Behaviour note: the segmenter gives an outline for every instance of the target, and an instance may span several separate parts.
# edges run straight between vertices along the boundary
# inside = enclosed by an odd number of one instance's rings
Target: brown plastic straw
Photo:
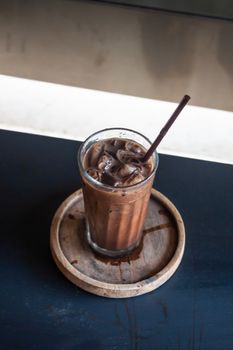
[[[165,125],[161,130],[158,136],[145,155],[141,161],[144,162],[145,162],[149,159],[160,143],[172,125],[178,116],[190,99],[190,96],[186,95],[182,98],[182,100],[181,101],[172,115]]]

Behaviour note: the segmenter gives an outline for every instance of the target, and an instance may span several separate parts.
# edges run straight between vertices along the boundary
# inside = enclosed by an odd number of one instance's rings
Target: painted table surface
[[[1,330],[0,335],[0,349],[62,349],[66,350],[87,349],[133,350],[148,349],[189,349],[196,350],[233,349],[233,227],[232,210],[233,196],[232,192],[233,166],[162,155],[160,157],[160,163],[155,187],[173,201],[183,217],[186,228],[186,247],[182,263],[173,277],[165,284],[155,291],[139,297],[128,299],[107,299],[89,294],[69,282],[56,267],[52,259],[49,248],[49,236],[50,224],[55,211],[62,201],[71,193],[80,187],[80,180],[76,160],[77,149],[81,143],[72,141],[5,131],[0,131],[1,161],[1,235],[0,274],[1,278],[0,299]]]

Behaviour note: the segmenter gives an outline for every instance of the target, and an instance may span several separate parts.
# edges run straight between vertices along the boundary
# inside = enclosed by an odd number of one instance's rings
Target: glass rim
[[[138,183],[126,186],[118,186],[116,187],[109,185],[104,184],[90,176],[86,170],[84,169],[81,158],[81,153],[83,149],[93,137],[101,133],[114,130],[117,131],[126,131],[134,133],[140,136],[146,140],[152,146],[152,142],[145,136],[139,132],[131,129],[118,127],[114,127],[112,128],[106,128],[95,132],[85,139],[80,146],[78,150],[77,155],[78,165],[80,170],[81,176],[83,176],[92,184],[96,187],[110,191],[117,190],[127,190],[134,189],[138,187],[142,186],[142,184],[147,183],[154,175],[157,170],[159,163],[159,156],[157,151],[155,150],[153,153],[155,161],[154,162],[154,167],[149,176],[139,182]],[[95,142],[91,143],[89,147]]]

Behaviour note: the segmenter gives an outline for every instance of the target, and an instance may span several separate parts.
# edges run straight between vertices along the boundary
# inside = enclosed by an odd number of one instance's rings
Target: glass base
[[[103,248],[99,246],[94,242],[92,241],[90,233],[88,229],[86,232],[87,240],[90,246],[94,251],[100,255],[112,258],[120,258],[129,255],[132,251],[138,247],[139,243],[138,241],[136,244],[132,245],[126,249],[116,250],[110,250]]]

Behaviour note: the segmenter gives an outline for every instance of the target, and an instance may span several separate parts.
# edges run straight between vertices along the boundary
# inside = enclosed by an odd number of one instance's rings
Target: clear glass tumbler
[[[122,138],[134,141],[143,146],[146,150],[150,147],[151,143],[146,137],[139,133],[128,129],[112,128],[99,131],[91,135],[81,146],[78,153],[78,161],[83,187],[83,193],[86,218],[87,239],[90,245],[97,253],[111,257],[121,257],[128,254],[139,245],[142,237],[144,223],[146,215],[153,182],[159,161],[157,151],[152,155],[153,167],[151,174],[139,183],[125,187],[114,187],[100,183],[89,175],[84,167],[84,158],[87,151],[92,144],[102,140],[116,138]]]

